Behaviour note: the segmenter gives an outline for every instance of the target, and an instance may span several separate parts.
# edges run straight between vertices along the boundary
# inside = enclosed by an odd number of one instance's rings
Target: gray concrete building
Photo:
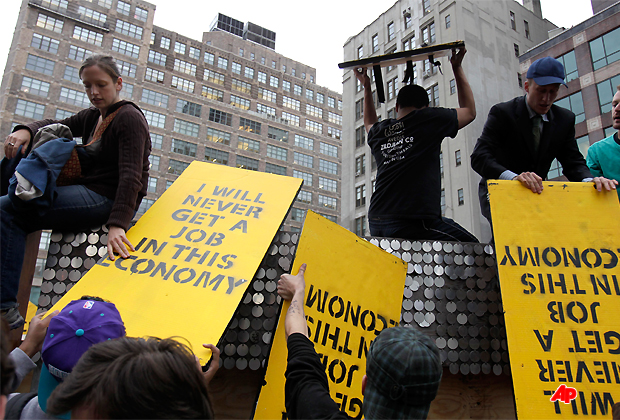
[[[490,227],[480,214],[478,198],[478,184],[480,177],[471,169],[469,157],[484,125],[489,110],[496,103],[508,100],[523,93],[518,55],[548,39],[548,32],[557,27],[542,17],[539,0],[525,0],[525,7],[516,1],[399,0],[362,31],[348,39],[344,46],[344,61],[416,48],[424,43],[429,45],[464,40],[468,52],[462,65],[475,95],[477,114],[475,121],[460,131],[456,138],[443,140],[441,169],[442,177],[442,212],[459,223],[483,241],[490,240]],[[347,69],[343,76],[343,164],[342,187],[342,225],[361,235],[367,234],[367,213],[376,174],[373,158],[367,145],[363,126],[362,103],[363,94],[352,71]],[[459,106],[451,67],[448,58],[440,58],[442,73],[427,62],[415,62],[416,83],[424,87],[428,92],[431,105],[452,108]],[[403,79],[404,66],[382,69],[386,92],[386,102],[380,105],[375,101],[379,118],[394,117],[396,96]]]
[[[204,32],[200,41],[154,25],[155,5],[139,0],[23,0],[0,89],[0,136],[5,137],[16,124],[46,118],[62,119],[90,105],[77,73],[83,59],[92,53],[110,54],[117,60],[124,81],[123,98],[132,100],[142,108],[149,123],[153,147],[148,193],[139,210],[138,217],[165,191],[191,161],[196,159],[230,166],[303,178],[304,185],[285,223],[288,230],[300,230],[306,209],[311,209],[336,222],[340,222],[341,130],[341,95],[315,83],[316,69],[275,52],[275,33],[250,22],[244,23],[218,13],[210,31]]]
[[[553,37],[529,50],[519,57],[522,78],[533,61],[546,56],[551,56],[561,61],[565,65],[567,87],[561,87],[555,104],[571,110],[576,115],[575,134],[579,149],[585,157],[590,145],[611,135],[616,131],[612,126],[611,105],[612,99],[620,83],[620,2],[616,1],[612,4],[607,3],[603,9],[600,1],[592,1],[593,10],[599,10],[594,16],[577,25],[559,32]],[[563,179],[561,164],[555,159],[548,175],[548,179]]]

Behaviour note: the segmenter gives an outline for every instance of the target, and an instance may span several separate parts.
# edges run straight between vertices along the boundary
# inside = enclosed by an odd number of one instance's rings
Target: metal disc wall
[[[443,364],[454,374],[509,374],[506,335],[493,249],[490,245],[427,241],[413,241],[379,238],[367,238],[370,242],[399,257],[409,264],[403,296],[401,325],[414,327],[430,335],[440,350]],[[298,233],[278,232],[220,342],[222,366],[227,369],[262,369],[268,355],[280,308],[280,299],[277,295],[276,284],[281,274],[290,272],[299,237]],[[72,233],[52,233],[39,301],[39,309],[50,309],[107,251],[107,229],[103,227],[86,232]]]

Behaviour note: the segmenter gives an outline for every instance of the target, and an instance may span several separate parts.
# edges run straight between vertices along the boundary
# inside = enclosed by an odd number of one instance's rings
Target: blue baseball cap
[[[38,390],[38,401],[42,410],[46,412],[48,398],[55,388],[68,376],[79,359],[91,346],[100,342],[125,336],[125,328],[120,315],[115,305],[111,303],[92,300],[75,300],[66,305],[50,322],[41,352],[42,364]]]
[[[544,57],[533,62],[529,68],[526,75],[527,79],[533,79],[536,83],[541,86],[558,83],[566,85],[564,80],[565,76],[564,66],[559,61],[552,57]]]

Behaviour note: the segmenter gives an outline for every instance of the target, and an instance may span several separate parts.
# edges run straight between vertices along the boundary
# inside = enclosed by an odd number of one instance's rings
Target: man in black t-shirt
[[[459,130],[473,121],[476,115],[474,97],[461,65],[466,49],[461,47],[458,52],[454,51],[450,59],[458,92],[459,109],[430,108],[426,91],[419,85],[405,85],[398,93],[396,104],[397,119],[390,119],[378,122],[373,100],[370,80],[365,70],[356,69],[356,76],[364,87],[364,124],[368,134],[368,144],[377,163],[377,175],[375,189],[371,199],[368,217],[371,236],[376,236],[436,240],[478,242],[472,234],[451,219],[442,217],[441,206],[441,185],[439,156],[443,139],[448,136],[454,138]]]

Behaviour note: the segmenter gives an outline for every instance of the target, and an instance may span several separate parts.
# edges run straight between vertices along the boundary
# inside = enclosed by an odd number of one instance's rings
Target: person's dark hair
[[[79,70],[78,74],[81,80],[82,73],[85,69],[92,66],[97,66],[109,75],[114,83],[115,83],[120,76],[120,72],[115,61],[113,57],[99,54],[88,56],[85,60],[84,60]]]
[[[0,394],[3,395],[8,396],[11,391],[10,387],[13,382],[15,368],[13,362],[9,357],[10,351],[10,343],[8,339],[9,331],[8,323],[2,318],[1,325],[2,333],[0,337],[0,353],[1,389]]]
[[[54,390],[47,403],[47,413],[54,415],[65,413],[78,407],[86,407],[95,418],[168,418],[191,419],[212,419],[213,415],[205,381],[192,352],[187,346],[172,339],[145,338],[123,338],[106,341],[93,345],[80,359],[69,376]]]
[[[398,94],[396,103],[398,104],[400,108],[405,108],[414,107],[420,109],[425,107],[429,105],[429,100],[428,95],[425,89],[418,85],[413,84],[409,84],[402,87]]]

